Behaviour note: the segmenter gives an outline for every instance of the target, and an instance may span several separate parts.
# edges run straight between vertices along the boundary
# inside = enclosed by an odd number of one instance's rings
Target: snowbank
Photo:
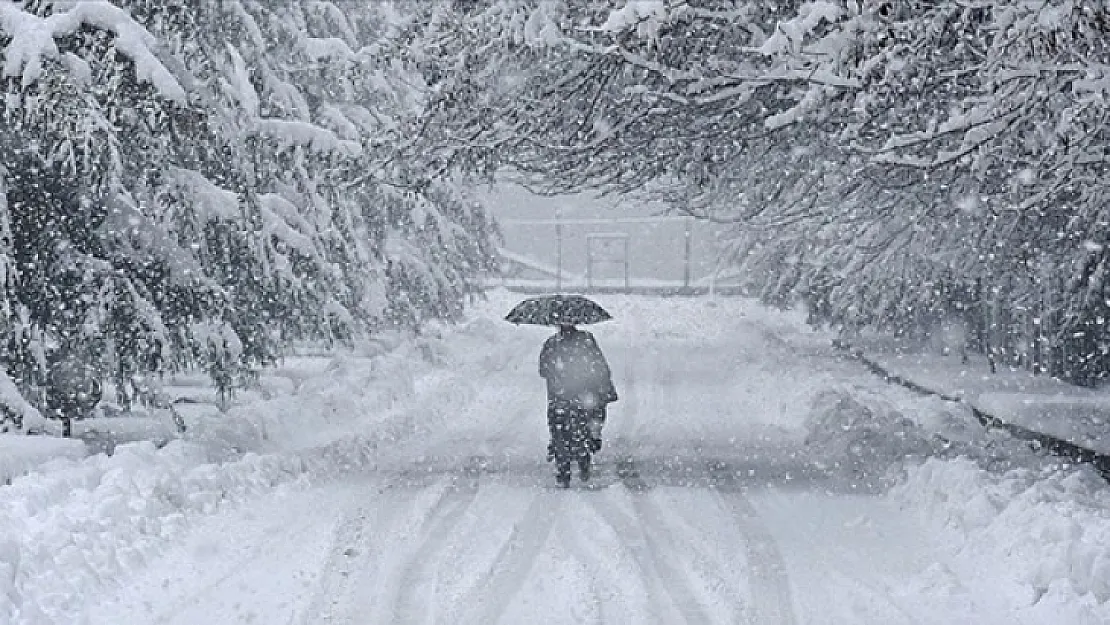
[[[807,426],[808,433],[805,442],[815,461],[824,469],[856,480],[890,478],[892,470],[900,468],[906,461],[915,458],[921,459],[944,451],[948,445],[945,439],[936,433],[931,433],[884,398],[857,386],[853,388],[832,389],[819,394],[814,400]]]
[[[85,444],[79,440],[58,438],[47,436],[29,436],[17,434],[0,434],[0,484],[9,484],[13,478],[24,475],[40,466],[58,458],[80,459],[87,455]]]
[[[250,455],[232,464],[220,466],[207,463],[202,449],[176,440],[160,451],[147,442],[124,445],[112,456],[99,455],[83,460],[58,459],[44,465],[38,474],[14,480],[10,486],[0,490],[0,608],[0,621],[16,623],[71,623],[83,607],[87,597],[103,589],[105,582],[142,565],[173,537],[183,531],[190,516],[212,512],[222,505],[290,482],[306,473],[305,463],[296,457]]]
[[[294,358],[267,375],[255,401],[242,400],[225,414],[203,409],[184,415],[189,428],[184,439],[173,440],[160,449],[148,441],[119,445],[112,456],[78,457],[86,452],[80,442],[41,438],[43,443],[67,448],[44,450],[31,464],[56,455],[0,490],[0,623],[73,624],[89,599],[160,554],[199,517],[280,488],[296,488],[374,465],[384,453],[399,453],[398,444],[414,434],[434,431],[455,407],[473,395],[485,372],[507,365],[478,347],[494,341],[522,340],[510,325],[478,318],[456,329],[430,327],[423,337],[403,342],[388,352],[372,347],[331,357]]]
[[[1027,443],[1000,430],[986,430],[980,425],[966,405],[937,398],[916,396],[896,387],[877,385],[842,384],[823,391],[814,398],[806,423],[805,443],[808,455],[820,469],[851,484],[882,491],[904,480],[907,468],[920,464],[931,458],[972,460],[985,469],[1004,470],[1019,467],[1031,468],[1054,464],[1052,459],[1033,452]]]
[[[1055,394],[983,392],[974,401],[974,406],[1005,421],[1082,446],[1105,455],[1110,455],[1110,394],[1075,388],[1065,392]]]
[[[936,354],[919,348],[907,350],[873,341],[866,341],[856,346],[867,358],[889,372],[934,391],[958,398],[972,406],[1007,423],[1054,437],[1105,455],[1110,455],[1110,392],[1077,387],[1046,376],[1036,376],[1025,370],[1000,367],[997,373],[991,373],[983,357],[972,356],[966,364],[958,354]]]
[[[1000,474],[984,470],[969,460],[932,460],[910,470],[908,479],[891,493],[895,498],[948,538],[947,547],[966,568],[963,579],[978,580],[980,587],[968,590],[997,597],[1011,606],[1017,606],[1027,622],[1092,624],[1110,622],[1110,492],[1101,478],[1089,468],[1065,470],[1016,470]],[[1000,563],[997,570],[983,570],[984,563]]]
[[[932,592],[951,593],[953,601],[961,602],[960,593],[973,593],[978,601],[995,602],[999,614],[1018,612],[1022,623],[1081,623],[1093,625],[1110,622],[1110,489],[1093,468],[1068,466],[1061,459],[1033,452],[1027,443],[998,430],[986,431],[977,424],[966,405],[933,397],[918,397],[896,387],[844,385],[816,396],[807,425],[809,432],[806,442],[813,460],[833,478],[858,490],[883,493],[945,540],[938,548],[947,550],[960,569],[947,572],[942,564],[921,572],[920,582]],[[949,579],[961,579],[964,585],[947,586]]]
[[[990,375],[982,363],[961,364],[959,356],[885,350],[873,346],[866,354],[901,376],[961,399],[963,403],[921,396],[874,378],[875,384],[859,381],[832,386],[814,397],[806,423],[808,455],[834,478],[843,478],[843,483],[869,487],[913,513],[946,540],[939,548],[948,550],[961,569],[952,576],[940,564],[921,572],[920,582],[932,592],[952,593],[951,600],[961,602],[960,592],[973,593],[978,601],[995,602],[998,614],[1020,612],[1019,623],[1110,623],[1110,491],[1096,471],[1087,466],[1069,466],[1064,459],[1033,451],[1027,443],[999,430],[984,430],[971,413],[971,405],[1023,425],[1093,446],[1110,438],[1092,429],[1105,427],[1105,393],[1081,389],[1016,370]],[[817,349],[828,337],[791,326],[799,319],[756,309],[747,314],[766,314],[779,335],[796,349]],[[948,586],[949,579],[971,580],[973,587]]]

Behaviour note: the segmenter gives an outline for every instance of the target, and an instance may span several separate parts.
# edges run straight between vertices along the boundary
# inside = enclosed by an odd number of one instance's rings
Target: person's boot
[[[595,453],[599,451],[602,445],[601,438],[604,418],[590,418],[588,425],[589,434],[587,440],[587,445],[591,453]]]
[[[563,488],[569,488],[571,478],[571,474],[569,462],[564,463],[566,464],[561,463],[557,470],[556,479],[559,486]]]

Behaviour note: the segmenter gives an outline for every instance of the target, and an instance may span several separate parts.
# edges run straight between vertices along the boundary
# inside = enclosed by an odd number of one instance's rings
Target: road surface
[[[1003,598],[971,592],[973,572],[947,561],[943,544],[885,492],[884,482],[824,471],[805,441],[805,423],[818,393],[833,387],[882,387],[856,364],[839,360],[822,342],[785,338],[769,316],[737,317],[731,326],[707,332],[695,317],[687,324],[639,318],[632,308],[614,324],[594,330],[614,369],[621,400],[612,407],[596,471],[589,483],[557,490],[545,453],[543,394],[535,363],[543,330],[509,327],[503,341],[490,342],[484,358],[488,368],[442,422],[379,452],[373,466],[301,488],[287,488],[196,524],[177,546],[88,610],[87,622],[183,625],[231,623],[346,625],[396,623],[620,623],[881,624],[1014,622]],[[687,303],[681,315],[718,314]]]

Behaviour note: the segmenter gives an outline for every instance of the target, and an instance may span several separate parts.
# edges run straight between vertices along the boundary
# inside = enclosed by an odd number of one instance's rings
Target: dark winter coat
[[[611,372],[607,362],[591,333],[577,329],[560,332],[547,339],[540,354],[539,363],[539,374],[546,380],[549,401],[569,402],[586,409],[601,408],[618,399],[611,377]]]

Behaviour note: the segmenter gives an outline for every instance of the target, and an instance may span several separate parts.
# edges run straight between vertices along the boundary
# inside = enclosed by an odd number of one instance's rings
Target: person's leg
[[[602,431],[606,418],[606,407],[604,405],[589,412],[589,420],[588,424],[590,436],[589,446],[592,452],[596,452],[601,449],[602,440],[601,442]]]
[[[547,449],[547,461],[550,462],[555,459],[555,448],[557,436],[557,428],[558,418],[556,413],[557,409],[555,401],[549,399],[547,405],[547,418],[549,429],[549,443]]]
[[[568,402],[557,399],[549,402],[548,420],[550,439],[548,450],[548,457],[550,461],[561,455],[569,455],[570,443],[568,435],[573,406]]]
[[[550,404],[549,415],[549,427],[551,438],[549,446],[549,459],[554,460],[556,464],[556,479],[560,486],[569,487],[572,445],[570,438],[572,433],[570,429],[573,421],[572,407],[565,402],[555,401]]]

